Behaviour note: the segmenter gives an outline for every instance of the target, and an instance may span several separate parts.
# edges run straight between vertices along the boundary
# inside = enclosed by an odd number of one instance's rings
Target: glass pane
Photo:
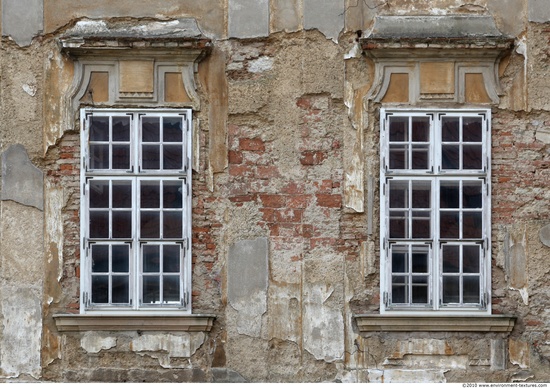
[[[180,302],[180,280],[179,276],[163,276],[163,302]]]
[[[460,183],[457,181],[446,181],[440,183],[440,208],[445,209],[443,208],[455,209],[459,208],[460,190]]]
[[[90,147],[90,169],[110,169],[109,162],[109,146],[101,144],[91,144]]]
[[[482,238],[482,212],[463,212],[463,238]]]
[[[163,272],[180,272],[180,255],[181,249],[179,245],[163,245]]]
[[[142,117],[142,142],[160,142],[160,121],[158,117]]]
[[[479,209],[482,208],[482,181],[475,181],[473,182],[463,182],[463,203],[462,207],[470,209],[477,208]]]
[[[412,208],[431,208],[431,182],[427,181],[412,181]]]
[[[160,270],[160,245],[144,245],[142,250],[143,258],[143,272],[151,272],[158,273]]]
[[[125,275],[126,276],[122,276],[118,275],[112,277],[112,303],[125,303],[125,304],[129,303],[129,277]]]
[[[164,145],[163,150],[163,169],[168,169],[183,170],[182,156],[183,158],[183,149],[181,145]]]
[[[113,137],[113,141],[130,141],[130,116],[123,116],[119,117],[112,117],[113,131],[112,135]]]
[[[442,145],[442,169],[459,169],[460,165],[459,164],[459,145]]]
[[[442,140],[445,142],[459,142],[459,117],[442,117]]]
[[[125,273],[129,272],[129,247],[128,243],[123,245],[112,245],[112,271],[115,272]]]
[[[430,122],[429,117],[412,117],[412,142],[429,142],[429,138]]]
[[[163,187],[163,208],[175,208],[182,209],[182,193],[183,189],[182,185],[182,181],[165,181]]]
[[[440,236],[443,238],[459,238],[459,212],[448,212],[440,211]]]
[[[407,236],[406,230],[407,226],[406,219],[406,212],[392,211],[390,214],[390,220],[389,224],[390,234],[390,238],[406,238]]]
[[[480,273],[480,250],[479,246],[475,245],[468,245],[463,247],[463,273]]]
[[[404,276],[392,276],[392,303],[408,303],[408,277]]]
[[[392,273],[401,273],[408,272],[408,247],[404,246],[395,246],[392,251]]]
[[[92,116],[90,123],[90,141],[109,141],[109,117],[104,117]]]
[[[143,145],[142,150],[142,157],[143,169],[152,169],[156,170],[160,169],[160,145]]]
[[[142,181],[140,189],[140,208],[160,208],[160,181]]]
[[[140,213],[141,217],[141,238],[160,238],[160,211],[143,211]]]
[[[109,245],[91,245],[92,267],[92,272],[95,273],[103,272],[104,273],[109,272]]]
[[[412,303],[428,304],[428,276],[412,276]]]
[[[442,249],[443,261],[443,273],[460,273],[460,245],[443,245]]]
[[[415,252],[413,247],[412,262],[412,272],[417,273],[428,273],[428,252]]]
[[[482,170],[482,145],[463,145],[463,169],[469,169]]]
[[[452,277],[448,276],[443,276],[443,303],[460,303],[460,296],[459,277],[455,276]]]
[[[463,117],[463,142],[482,142],[482,117]]]
[[[132,183],[129,181],[114,181],[112,185],[112,208],[132,208]]]
[[[408,141],[408,125],[409,117],[390,117],[389,134],[389,138],[390,142],[394,142],[398,141],[399,142]]]
[[[179,238],[183,237],[182,234],[182,227],[183,213],[180,211],[165,211],[163,214],[163,238]]]
[[[90,234],[90,238],[109,238],[109,211],[90,211],[90,218],[89,222],[90,222],[89,228]]]
[[[143,303],[151,303],[160,302],[160,285],[159,276],[143,276]]]
[[[478,276],[464,276],[463,281],[463,303],[480,303],[480,284]]]
[[[112,238],[132,238],[132,211],[112,211]]]
[[[409,181],[397,181],[391,180],[389,183],[389,204],[390,208],[408,208],[408,204],[409,200],[408,195],[408,187]]]
[[[389,159],[389,169],[406,169],[408,164],[408,145],[390,145]]]
[[[413,145],[412,152],[412,169],[418,169],[427,170],[429,167],[429,147],[424,145]]]
[[[130,170],[130,145],[113,145],[113,155],[112,168],[117,169]]]
[[[89,188],[90,200],[90,208],[109,208],[109,181],[105,181],[91,180]]]
[[[164,126],[163,129],[163,142],[182,142],[183,138],[182,131],[182,117],[165,117],[163,121]]]
[[[92,303],[108,303],[109,291],[109,278],[105,274],[100,276],[92,276],[92,283],[91,287],[92,297]]]
[[[429,212],[421,212],[417,211],[412,213],[412,238],[431,238],[431,218]]]

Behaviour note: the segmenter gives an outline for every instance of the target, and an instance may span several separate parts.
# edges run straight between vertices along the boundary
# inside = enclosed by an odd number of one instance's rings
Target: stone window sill
[[[381,315],[367,314],[354,315],[355,320],[360,332],[436,332],[440,331],[455,332],[511,332],[514,326],[516,318],[512,316],[506,315],[468,316],[402,316]]]
[[[149,316],[133,314],[135,315],[102,315],[80,314],[55,314],[53,317],[59,332],[96,331],[126,331],[130,330],[149,331],[186,331],[190,332],[205,331],[207,332],[211,330],[215,316],[207,314],[177,315],[159,315]]]

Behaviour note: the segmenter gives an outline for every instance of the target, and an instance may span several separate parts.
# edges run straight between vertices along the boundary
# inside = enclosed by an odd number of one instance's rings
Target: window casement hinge
[[[389,296],[388,292],[384,292],[383,295],[383,302],[386,307],[388,307],[389,303]]]
[[[184,291],[184,293],[183,297],[181,301],[181,305],[182,304],[184,308],[187,308],[189,301],[188,302],[189,295],[188,291]]]
[[[488,306],[488,303],[489,297],[487,292],[484,292],[482,298],[482,307],[484,308]]]
[[[88,292],[84,292],[83,295],[83,300],[82,302],[85,308],[88,308],[90,305],[91,304]]]

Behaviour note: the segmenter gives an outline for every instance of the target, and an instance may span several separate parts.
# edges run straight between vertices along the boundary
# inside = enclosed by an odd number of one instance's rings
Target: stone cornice
[[[440,315],[426,316],[400,316],[367,314],[359,314],[354,316],[355,320],[360,332],[439,332],[443,331],[448,332],[512,332],[516,318],[512,316],[506,315],[458,316],[444,316]]]
[[[149,331],[187,331],[191,332],[204,331],[210,331],[216,316],[208,314],[176,315],[125,315],[121,314],[117,315],[68,314],[55,314],[53,317],[55,321],[57,328],[60,332],[95,331],[126,331],[130,330]]]

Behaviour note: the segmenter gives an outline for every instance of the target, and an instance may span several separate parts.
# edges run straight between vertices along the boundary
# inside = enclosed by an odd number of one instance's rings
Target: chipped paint
[[[103,334],[99,333],[91,332],[87,332],[82,336],[81,341],[81,347],[88,353],[98,353],[103,350],[107,350],[116,347],[117,342],[117,338],[112,336],[107,336]]]

